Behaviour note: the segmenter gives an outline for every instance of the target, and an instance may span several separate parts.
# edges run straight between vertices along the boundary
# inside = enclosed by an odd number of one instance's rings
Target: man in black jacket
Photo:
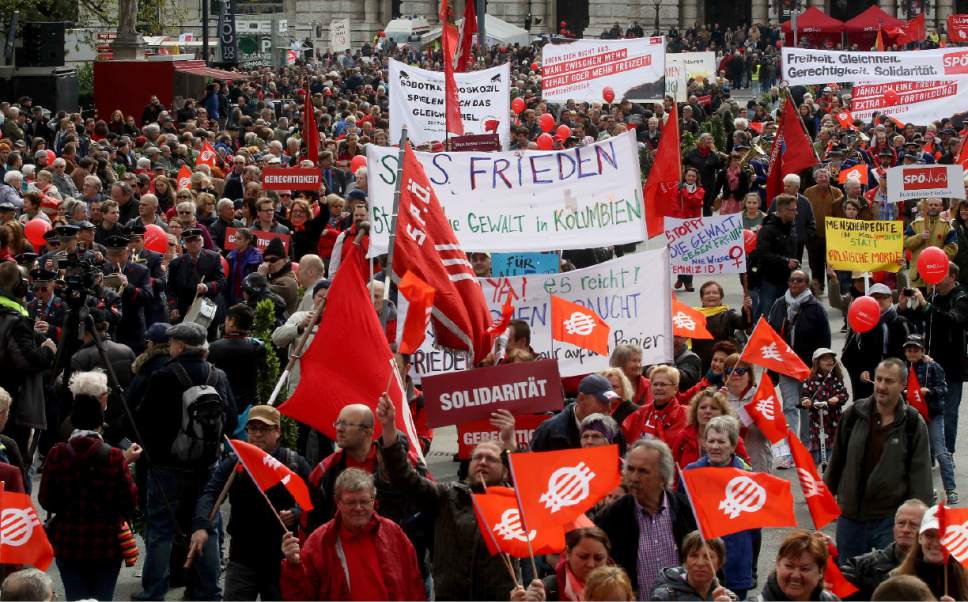
[[[639,439],[630,445],[626,458],[623,479],[629,493],[602,510],[595,519],[596,525],[607,533],[612,546],[611,553],[613,560],[624,569],[633,585],[641,593],[651,591],[653,583],[663,568],[680,564],[679,551],[686,535],[697,528],[690,504],[686,496],[671,489],[675,473],[674,461],[669,447],[659,439]]]
[[[786,287],[790,273],[801,265],[795,256],[796,248],[796,236],[794,225],[797,215],[797,198],[783,193],[776,198],[776,213],[766,216],[758,233],[756,250],[751,254],[750,261],[751,266],[750,285],[755,307],[754,321],[761,315],[768,314],[775,300],[782,295]]]
[[[219,304],[226,281],[219,254],[203,248],[202,230],[193,228],[183,231],[183,239],[186,252],[172,260],[169,266],[166,290],[172,323],[181,320],[193,303],[197,296],[206,296]]]
[[[884,283],[876,283],[869,288],[868,295],[878,301],[881,313],[877,326],[863,334],[850,330],[841,357],[842,362],[850,377],[853,397],[856,401],[872,394],[875,368],[880,361],[889,357],[904,358],[904,343],[913,331],[909,321],[899,313],[893,302],[891,291]]]
[[[587,375],[580,383],[578,395],[574,402],[566,406],[560,413],[547,419],[536,428],[531,443],[531,451],[550,451],[577,448],[581,447],[579,425],[584,418],[594,413],[610,414],[611,403],[621,401],[620,396],[614,392],[608,380],[603,376],[596,374]]]
[[[131,348],[137,354],[144,350],[144,338],[146,327],[146,313],[154,297],[149,269],[145,265],[129,261],[130,253],[128,247],[130,240],[127,236],[118,234],[109,236],[105,242],[108,252],[103,267],[106,282],[111,281],[111,287],[116,289],[122,300],[122,314],[115,331],[117,341]]]
[[[242,409],[259,403],[257,388],[260,371],[265,359],[266,348],[260,339],[250,336],[250,331],[254,325],[255,313],[252,308],[244,304],[238,304],[231,307],[227,312],[222,338],[212,343],[210,347],[209,361],[226,373],[238,408]]]
[[[715,185],[716,175],[719,170],[725,167],[722,154],[715,148],[712,135],[708,133],[704,133],[699,136],[696,148],[685,155],[682,161],[684,167],[694,167],[698,170],[701,183],[704,189],[703,215],[708,216],[712,214],[712,209],[716,194]]]

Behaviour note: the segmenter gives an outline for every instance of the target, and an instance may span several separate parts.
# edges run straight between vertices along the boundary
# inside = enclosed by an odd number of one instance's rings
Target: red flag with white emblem
[[[838,553],[835,545],[828,541],[828,557],[823,577],[825,590],[833,593],[840,599],[847,599],[847,597],[856,593],[860,590],[844,576],[838,566],[836,560]]]
[[[968,508],[954,508],[945,506],[943,514],[939,511],[939,524],[939,531],[944,533],[941,537],[941,542],[946,551],[963,566],[968,568]]]
[[[551,294],[552,339],[565,342],[602,355],[608,356],[608,342],[610,327],[594,310]]]
[[[267,491],[280,483],[284,486],[302,510],[308,511],[313,509],[307,486],[302,478],[270,454],[258,447],[249,443],[238,440],[229,439],[229,444],[235,452],[239,460],[260,489]]]
[[[815,525],[815,529],[821,529],[839,516],[841,512],[836,500],[823,481],[819,474],[815,463],[810,453],[796,435],[790,431],[788,438],[792,456],[797,467],[797,472],[803,493]]]
[[[797,527],[790,481],[763,473],[756,473],[728,467],[709,467],[682,471],[681,476],[695,513],[700,529],[706,539],[723,536],[751,529],[777,527]]]
[[[801,381],[809,376],[810,370],[793,350],[775,331],[765,319],[761,317],[748,341],[740,360],[757,365],[786,375]]]
[[[693,339],[714,339],[713,335],[709,332],[706,326],[706,318],[702,313],[680,302],[673,293],[672,300],[672,315],[673,335]]]
[[[176,177],[177,187],[178,190],[187,189],[191,187],[191,182],[192,170],[186,165],[182,165],[178,172]]]
[[[848,129],[855,129],[853,123],[853,117],[851,113],[847,109],[842,109],[835,114],[835,118],[836,118],[841,128]]]
[[[49,541],[45,530],[33,506],[30,496],[20,493],[3,491],[0,485],[0,508],[0,558],[4,564],[21,564],[30,565],[42,571],[46,571],[54,559],[54,551]]]
[[[906,401],[921,414],[926,423],[932,419],[929,416],[928,408],[921,391],[921,387],[916,373],[912,365],[910,366],[908,376],[905,395],[906,395]]]
[[[750,402],[745,404],[744,408],[765,436],[771,443],[776,444],[786,437],[788,427],[778,395],[770,378],[764,375],[759,384],[756,392]]]
[[[491,554],[502,552],[518,558],[530,557],[529,540],[534,554],[552,554],[562,552],[565,547],[565,529],[560,525],[554,525],[540,529],[530,528],[526,534],[522,525],[514,488],[503,487],[488,487],[484,494],[472,493],[475,513],[482,536]]]
[[[207,165],[211,168],[215,168],[217,156],[215,149],[206,141],[203,145],[199,155],[196,161],[196,165]]]

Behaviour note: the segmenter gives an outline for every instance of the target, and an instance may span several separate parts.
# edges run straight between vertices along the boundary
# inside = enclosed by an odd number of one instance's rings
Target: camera
[[[914,296],[915,292],[913,288],[903,288],[901,293],[905,296],[910,297]]]
[[[65,285],[62,297],[70,307],[76,308],[83,304],[88,295],[96,295],[95,287],[101,270],[91,262],[83,258],[75,252],[58,261],[58,269],[64,270],[64,279]]]

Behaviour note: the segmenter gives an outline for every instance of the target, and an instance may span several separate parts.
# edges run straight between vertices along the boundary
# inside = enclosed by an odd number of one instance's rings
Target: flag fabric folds
[[[791,431],[788,437],[789,446],[796,466],[801,488],[816,529],[821,529],[838,518],[841,512],[836,500],[823,481],[818,471],[815,463],[810,453],[796,435]]]
[[[610,327],[594,310],[551,294],[552,339],[566,342],[601,355],[608,355],[608,342]]]
[[[244,441],[229,439],[229,443],[239,460],[253,480],[264,492],[281,483],[285,487],[299,507],[305,512],[313,509],[307,485],[299,476],[269,453],[256,446]]]
[[[810,370],[793,350],[773,329],[765,319],[761,317],[749,339],[740,360],[769,369],[802,381],[809,376]]]
[[[789,174],[795,174],[812,167],[818,162],[810,140],[800,119],[798,111],[790,95],[787,93],[778,125],[776,137],[771,148],[769,168],[767,176],[767,193],[766,202],[768,206],[775,197],[783,191],[783,177]]]
[[[926,422],[930,422],[930,418],[927,405],[921,391],[921,387],[916,373],[912,365],[909,369],[905,393],[906,401],[919,412]]]
[[[834,593],[838,598],[842,600],[858,592],[860,590],[844,576],[839,568],[835,559],[839,556],[836,548],[833,544],[828,542],[828,556],[823,578],[826,590]]]
[[[701,312],[686,305],[678,300],[673,293],[672,300],[672,315],[673,335],[693,339],[714,339],[713,335],[709,332],[706,326],[706,318]]]
[[[434,296],[435,290],[412,272],[408,271],[401,280],[398,286],[398,290],[406,299],[409,305],[399,346],[399,353],[408,355],[412,354],[418,350],[424,341],[433,307]]]
[[[655,155],[655,160],[649,171],[643,191],[646,215],[647,237],[651,238],[664,233],[664,217],[674,215],[680,203],[679,192],[681,177],[681,161],[680,138],[676,105],[673,103],[670,109],[669,116],[661,131],[660,139]]]
[[[483,538],[491,554],[506,553],[513,557],[526,558],[530,556],[528,542],[534,554],[552,554],[562,552],[565,547],[565,531],[562,525],[553,525],[539,529],[530,526],[527,535],[522,527],[515,489],[511,488],[493,486],[487,488],[484,493],[472,493],[475,512]]]
[[[206,141],[204,143],[196,161],[196,166],[201,165],[207,165],[211,168],[215,167],[217,159],[217,153],[210,143]]]
[[[177,174],[176,177],[177,190],[188,189],[191,185],[192,170],[186,165],[182,165]]]
[[[790,482],[764,473],[756,473],[728,467],[711,467],[681,471],[681,477],[693,507],[700,529],[705,539],[720,537],[749,529],[779,527],[797,527]]]
[[[454,73],[454,61],[457,57],[457,43],[458,33],[451,20],[451,8],[448,0],[441,0],[438,14],[442,28],[441,41],[444,60],[445,90],[445,109],[446,131],[451,134],[463,135],[464,133],[459,103],[458,90]]]
[[[0,558],[4,564],[12,565],[17,564],[31,565],[42,571],[47,571],[54,558],[54,550],[48,539],[45,529],[36,512],[29,495],[20,493],[3,491],[0,486],[0,532]]]
[[[474,34],[478,33],[476,7],[476,2],[473,0],[466,0],[464,11],[463,20],[459,28],[457,46],[454,56],[454,70],[457,72],[465,72],[472,61],[471,57],[473,38]]]
[[[787,436],[788,427],[780,399],[771,380],[768,376],[763,376],[754,395],[749,403],[745,404],[744,408],[767,439],[773,444],[777,444]]]
[[[306,148],[306,158],[313,162],[313,166],[319,166],[319,148],[320,146],[319,133],[315,118],[315,109],[308,89],[306,92],[303,114],[303,122],[304,128],[303,135]]]
[[[944,533],[940,537],[943,548],[964,567],[968,568],[968,508],[953,508],[945,506],[942,512],[939,506],[938,516],[939,520],[939,533]]]

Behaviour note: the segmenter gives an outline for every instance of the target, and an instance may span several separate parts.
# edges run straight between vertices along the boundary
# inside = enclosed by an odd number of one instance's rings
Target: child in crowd
[[[829,457],[842,414],[844,404],[848,401],[849,395],[845,386],[843,369],[834,352],[827,348],[819,348],[814,353],[811,373],[803,385],[800,407],[809,409],[809,445],[815,462],[821,469]]]

